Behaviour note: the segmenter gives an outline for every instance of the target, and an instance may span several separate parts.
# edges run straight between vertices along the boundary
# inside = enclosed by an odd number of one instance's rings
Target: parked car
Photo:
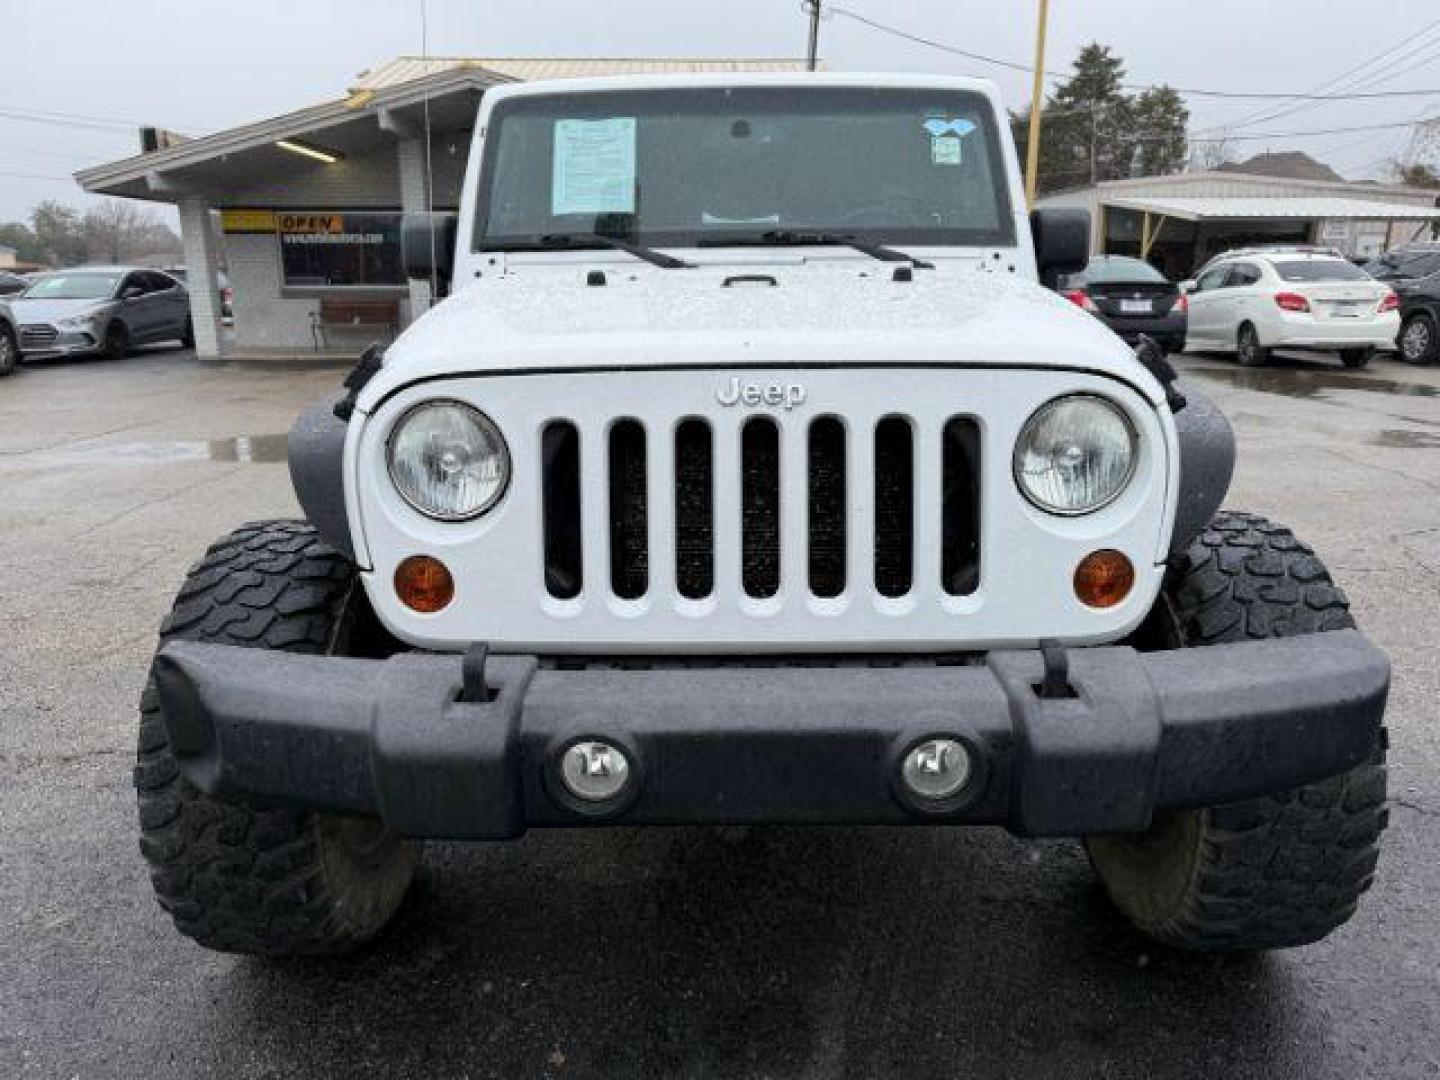
[[[1065,297],[1093,314],[1131,345],[1137,344],[1141,335],[1150,336],[1166,353],[1183,350],[1186,337],[1188,302],[1178,285],[1171,282],[1158,270],[1143,260],[1126,256],[1102,255],[1090,259],[1083,272],[1060,279],[1060,290]]]
[[[217,272],[218,293],[221,304],[222,319],[233,319],[233,308],[234,290],[227,273],[222,270]],[[188,269],[184,266],[166,267],[164,271],[189,286]]]
[[[95,266],[49,273],[9,303],[19,330],[20,350],[26,358],[39,358],[99,354],[119,359],[131,346],[169,340],[194,345],[187,290],[174,278],[161,272],[142,268]]]
[[[1264,365],[1275,347],[1293,347],[1337,352],[1345,367],[1364,368],[1376,349],[1392,347],[1400,326],[1399,301],[1395,291],[1341,257],[1322,250],[1295,248],[1257,248],[1237,250],[1211,260],[1195,282],[1184,283],[1189,297],[1188,349],[1235,352],[1242,365]]]
[[[0,377],[14,373],[19,357],[19,337],[17,328],[7,302],[0,300]]]
[[[8,272],[0,271],[0,296],[11,296],[23,292],[30,284],[21,276]]]
[[[1440,361],[1440,268],[1422,278],[1396,281],[1394,287],[1400,299],[1400,313],[1401,325],[1396,343],[1400,357],[1409,363],[1428,364]]]
[[[1417,243],[1396,248],[1366,263],[1364,269],[1376,280],[1393,283],[1423,279],[1440,272],[1440,243]]]
[[[143,851],[158,898],[180,931],[211,948],[276,956],[347,951],[378,933],[402,905],[423,838],[514,840],[531,828],[762,823],[1007,826],[1025,836],[1082,836],[1106,892],[1137,927],[1170,946],[1237,951],[1305,945],[1348,921],[1371,880],[1384,825],[1386,656],[1355,630],[1343,591],[1289,528],[1223,509],[1236,450],[1232,430],[1199,386],[1172,393],[1169,375],[1041,284],[1086,267],[1089,215],[1058,207],[1027,214],[1007,114],[992,83],[954,77],[839,74],[718,77],[679,75],[508,84],[484,94],[459,217],[406,216],[401,237],[407,273],[458,289],[387,348],[376,347],[289,435],[291,477],[306,520],[253,521],[208,548],[179,591],[142,698],[136,783]],[[993,252],[1015,273],[976,273],[975,249]],[[574,181],[550,186],[556,161]]]

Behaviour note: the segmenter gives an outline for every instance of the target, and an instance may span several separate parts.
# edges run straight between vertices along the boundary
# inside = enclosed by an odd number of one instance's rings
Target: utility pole
[[[1027,208],[1033,209],[1037,188],[1041,126],[1043,107],[1045,46],[1047,29],[1049,0],[1039,0],[1039,7],[1030,121],[1027,147],[1026,182],[1026,196]]]
[[[810,15],[810,22],[807,59],[807,70],[814,72],[817,67],[817,58],[819,27],[821,16],[821,0],[806,0],[806,7]]]

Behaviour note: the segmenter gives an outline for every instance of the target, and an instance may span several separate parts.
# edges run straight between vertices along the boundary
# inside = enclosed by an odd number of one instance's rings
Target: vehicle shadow
[[[921,1077],[1299,1075],[1291,1029],[1298,1005],[1282,960],[1185,955],[1158,948],[1130,930],[1104,901],[1076,843],[1020,843],[999,830],[764,828],[734,838],[721,830],[547,833],[510,845],[438,845],[429,850],[420,886],[388,934],[366,953],[335,961],[241,962],[226,986],[237,1022],[286,1048],[301,1074],[355,1075],[381,1063],[386,1074],[441,1076],[891,1076]]]

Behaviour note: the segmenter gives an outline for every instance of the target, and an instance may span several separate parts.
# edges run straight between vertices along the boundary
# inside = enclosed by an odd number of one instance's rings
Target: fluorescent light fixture
[[[297,140],[282,139],[277,141],[275,145],[290,152],[329,164],[334,164],[344,156],[337,151],[326,150]]]

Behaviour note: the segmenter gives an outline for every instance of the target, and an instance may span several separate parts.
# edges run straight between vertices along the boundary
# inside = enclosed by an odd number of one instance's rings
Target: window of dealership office
[[[221,213],[222,230],[227,237],[242,235],[273,237],[282,290],[313,294],[335,290],[393,291],[398,296],[408,284],[402,266],[400,240],[402,211],[366,209],[358,211],[342,210],[284,211],[228,210]]]

